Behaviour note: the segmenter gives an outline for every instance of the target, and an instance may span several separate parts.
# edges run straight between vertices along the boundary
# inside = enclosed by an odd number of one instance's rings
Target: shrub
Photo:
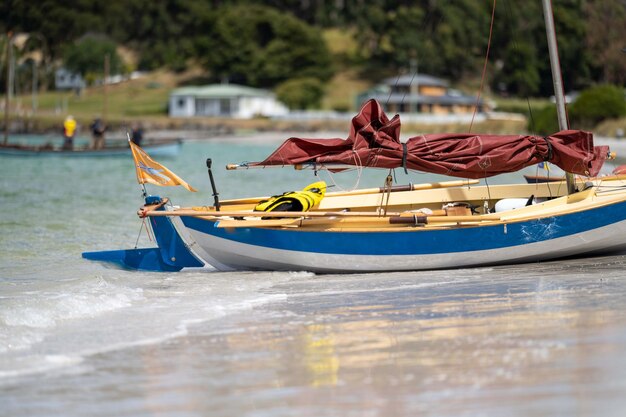
[[[322,82],[315,78],[308,77],[306,78],[298,78],[289,80],[282,83],[276,87],[275,91],[277,98],[285,104],[291,109],[304,109],[319,108],[324,92],[324,87]]]
[[[600,85],[584,90],[570,108],[570,112],[571,122],[578,127],[583,128],[591,128],[602,121],[607,119],[618,118],[626,115],[626,102],[623,88],[610,85]]]
[[[528,128],[531,133],[546,135],[554,133],[560,130],[558,120],[556,108],[554,105],[548,105],[532,113],[532,117],[528,117],[529,124]]]
[[[64,61],[65,65],[69,70],[79,74],[91,80],[95,80],[100,75],[104,75],[104,66],[105,56],[109,55],[110,74],[119,74],[123,68],[123,62],[116,50],[116,45],[113,41],[101,36],[91,35],[93,36],[87,36],[66,48],[64,52]]]

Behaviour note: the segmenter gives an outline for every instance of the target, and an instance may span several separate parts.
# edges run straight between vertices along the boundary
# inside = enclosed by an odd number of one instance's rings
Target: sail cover
[[[340,165],[385,168],[401,168],[458,177],[478,179],[515,171],[543,161],[548,161],[571,173],[596,177],[610,150],[605,146],[594,146],[592,133],[576,130],[565,130],[546,137],[531,135],[436,134],[421,135],[410,138],[405,144],[400,142],[400,119],[398,115],[389,119],[378,102],[372,99],[366,102],[352,121],[351,130],[347,139],[312,139],[290,138],[262,162],[249,163],[248,166],[294,165],[308,163],[329,167]]]

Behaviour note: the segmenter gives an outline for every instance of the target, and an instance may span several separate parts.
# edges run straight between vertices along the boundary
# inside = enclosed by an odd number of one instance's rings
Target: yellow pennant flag
[[[174,186],[181,185],[190,191],[195,192],[197,191],[174,173],[162,165],[152,160],[146,152],[134,143],[129,141],[133,157],[135,164],[137,179],[140,184],[148,183],[161,186]]]

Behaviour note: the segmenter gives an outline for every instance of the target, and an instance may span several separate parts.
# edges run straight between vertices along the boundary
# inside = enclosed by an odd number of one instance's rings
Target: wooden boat
[[[140,211],[140,216],[149,218],[159,248],[83,254],[88,259],[116,262],[131,268],[158,270],[179,270],[185,268],[211,266],[220,270],[306,270],[318,272],[335,272],[411,270],[533,262],[569,256],[622,250],[626,248],[626,175],[606,182],[600,180],[578,185],[582,190],[569,195],[556,195],[548,184],[524,184],[497,186],[475,186],[473,182],[459,181],[417,185],[406,191],[327,194],[316,209],[308,212],[252,212],[259,199],[222,201],[218,212],[214,207],[173,208],[166,199],[152,197]],[[519,207],[501,211],[484,210],[502,201],[516,203]],[[525,205],[531,197],[542,202]],[[381,204],[389,210],[385,213],[379,212]],[[471,207],[479,207],[474,214]]]
[[[565,177],[550,176],[532,175],[524,175],[526,182],[532,184],[536,183],[557,182],[561,182],[565,181]]]
[[[38,157],[45,156],[76,157],[127,157],[131,156],[131,151],[126,141],[122,140],[111,141],[102,149],[92,149],[87,146],[75,146],[74,149],[68,150],[48,144],[38,145],[14,144],[0,144],[0,155],[11,156],[29,157],[34,156]],[[178,155],[182,146],[182,139],[178,138],[174,139],[144,140],[142,147],[155,156],[164,157],[174,157]]]
[[[258,204],[269,197],[262,197],[219,201],[208,159],[209,173],[214,193],[214,206],[181,208],[158,196],[147,196],[145,204],[138,212],[140,217],[148,219],[159,247],[152,248],[83,253],[84,258],[116,263],[128,268],[164,271],[175,271],[187,268],[206,268],[221,270],[304,270],[325,273],[419,270],[519,263],[614,252],[626,249],[626,175],[598,177],[601,166],[610,154],[607,146],[594,146],[591,133],[568,129],[554,41],[549,38],[551,56],[561,131],[548,137],[517,135],[421,135],[401,143],[399,116],[389,119],[376,101],[368,101],[354,119],[347,139],[289,139],[262,162],[229,165],[230,169],[245,169],[290,166],[300,169],[330,169],[335,171],[351,167],[416,170],[463,178],[451,181],[395,187],[389,182],[385,187],[340,193],[326,193],[318,204],[308,211],[256,211]],[[567,172],[565,186],[555,187],[548,183],[477,186],[478,179],[515,171],[547,160]],[[543,0],[548,35],[553,31],[549,0]],[[141,169],[154,169],[138,163]]]
[[[530,184],[539,183],[544,183],[548,182],[552,183],[557,182],[565,182],[566,178],[561,173],[553,176],[531,175],[523,175],[527,183],[532,183]],[[613,169],[611,175],[608,175],[602,178],[603,182],[612,179],[609,177],[615,176],[619,177],[620,176],[626,175],[626,165],[620,165]],[[582,179],[579,180],[582,181]]]

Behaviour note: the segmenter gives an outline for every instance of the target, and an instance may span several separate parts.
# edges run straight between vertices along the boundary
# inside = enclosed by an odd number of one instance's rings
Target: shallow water
[[[142,201],[131,161],[124,159],[0,158],[0,204],[0,415],[13,416],[206,416],[622,416],[626,405],[626,325],[624,255],[502,267],[441,271],[340,275],[317,275],[306,272],[150,273],[113,269],[79,258],[82,251],[152,246],[135,214]],[[201,191],[193,195],[182,189],[148,189],[189,206],[213,202],[204,160],[211,156],[220,195],[225,198],[276,193],[299,188],[316,180],[311,173],[282,169],[226,173],[221,167],[227,163],[263,158],[275,143],[229,140],[186,143],[179,158],[161,162]],[[382,186],[387,172],[363,173],[360,186]],[[333,178],[346,188],[357,183],[356,171]],[[430,181],[434,177],[412,174],[411,182]],[[408,182],[403,174],[397,174],[400,182]]]

